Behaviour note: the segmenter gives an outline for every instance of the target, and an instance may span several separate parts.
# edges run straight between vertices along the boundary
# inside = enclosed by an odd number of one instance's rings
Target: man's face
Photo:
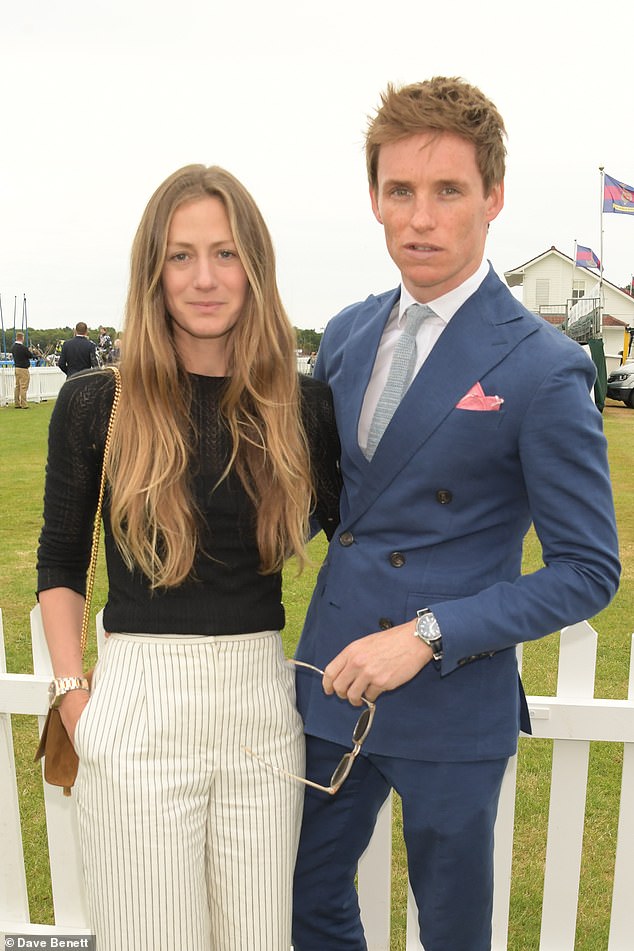
[[[377,220],[384,226],[387,250],[400,271],[406,288],[420,303],[426,303],[456,288],[475,272],[482,261],[488,225],[502,209],[504,196],[503,184],[495,185],[488,196],[484,195],[482,178],[476,163],[475,145],[450,132],[418,134],[380,147],[376,190],[371,189],[372,208]]]

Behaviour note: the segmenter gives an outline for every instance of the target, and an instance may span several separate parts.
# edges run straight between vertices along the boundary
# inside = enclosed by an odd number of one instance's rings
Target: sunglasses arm
[[[310,787],[334,796],[338,790],[339,787],[336,788],[332,786],[327,787],[291,773],[278,767],[273,764],[269,763],[248,747],[242,745],[241,749],[250,756],[277,773],[298,781]]]

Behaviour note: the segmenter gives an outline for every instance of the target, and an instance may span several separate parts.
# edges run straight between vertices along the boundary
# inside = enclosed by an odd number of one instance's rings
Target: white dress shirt
[[[402,331],[404,314],[408,307],[416,301],[401,281],[400,298],[387,321],[378,348],[372,373],[366,391],[358,425],[358,441],[361,448],[366,448],[370,425],[380,396],[386,383],[396,342]],[[423,322],[416,337],[417,355],[413,378],[418,373],[433,347],[455,313],[479,287],[489,273],[489,262],[484,258],[477,271],[459,286],[427,304],[438,316],[426,318]]]

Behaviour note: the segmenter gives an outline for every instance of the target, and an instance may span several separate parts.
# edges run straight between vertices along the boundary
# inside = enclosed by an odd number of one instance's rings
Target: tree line
[[[43,353],[52,353],[61,341],[68,339],[74,335],[74,328],[67,327],[44,329],[28,328],[28,346],[36,347]],[[318,350],[323,334],[311,329],[294,328],[296,333],[297,341],[297,349],[308,355]],[[13,344],[14,336],[13,327],[5,330],[7,349]],[[113,342],[116,337],[121,337],[121,332],[112,327],[105,327]],[[99,337],[99,329],[93,329],[88,332],[90,339],[97,344]]]

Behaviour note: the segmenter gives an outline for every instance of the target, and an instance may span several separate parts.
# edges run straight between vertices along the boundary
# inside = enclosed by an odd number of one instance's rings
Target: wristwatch
[[[61,701],[62,697],[72,690],[82,689],[90,692],[90,686],[88,680],[83,677],[64,677],[60,678],[56,678],[49,684],[49,705],[52,709],[58,707]]]
[[[417,612],[417,619],[414,633],[432,649],[434,660],[440,661],[443,655],[442,636],[436,617],[429,608],[425,608]]]

